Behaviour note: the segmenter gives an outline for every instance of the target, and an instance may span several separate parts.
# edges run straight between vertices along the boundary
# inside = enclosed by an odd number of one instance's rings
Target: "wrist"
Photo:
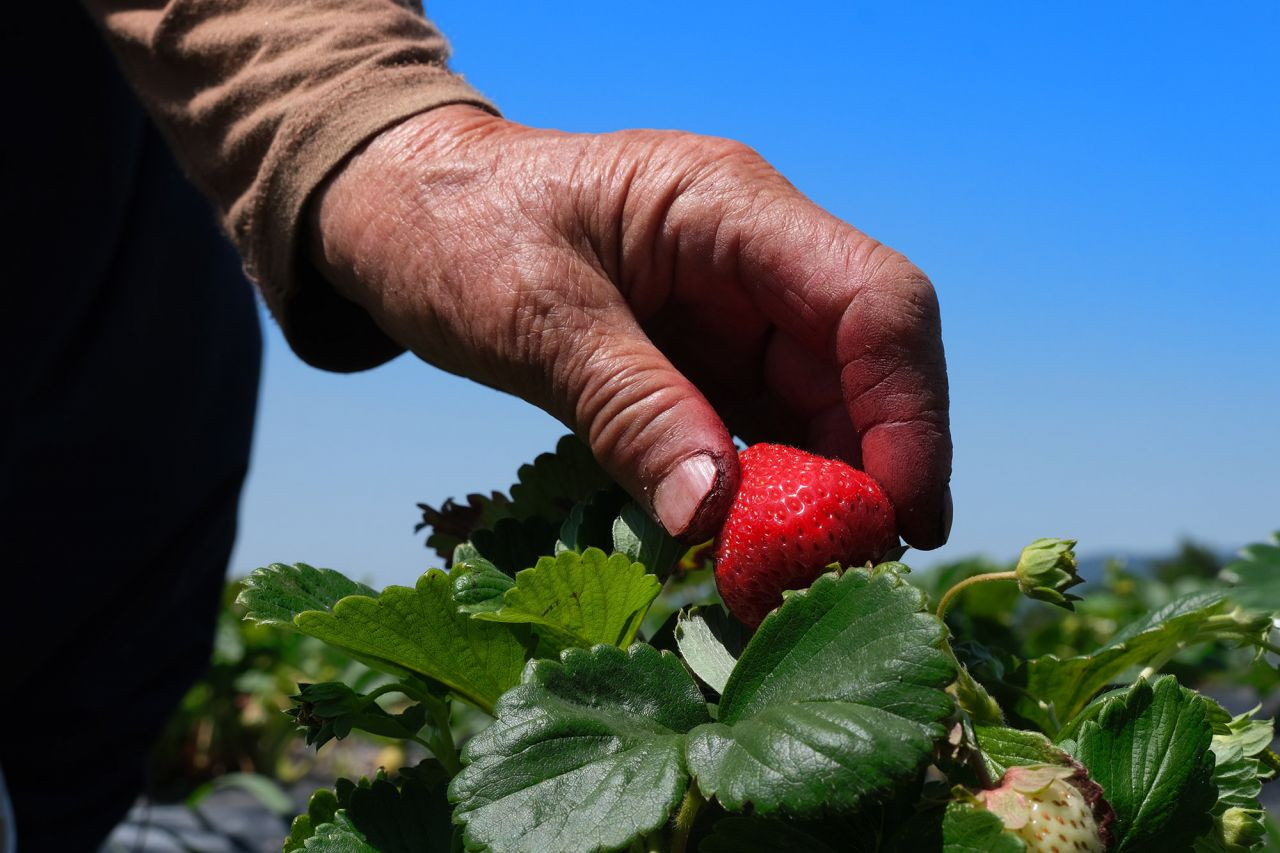
[[[309,259],[340,294],[370,310],[379,299],[379,292],[388,282],[383,270],[387,254],[400,247],[394,233],[395,223],[404,221],[423,202],[421,194],[430,183],[461,180],[468,167],[466,150],[470,141],[490,134],[511,123],[473,105],[451,104],[420,113],[381,132],[349,157],[317,190],[306,217],[307,252]]]

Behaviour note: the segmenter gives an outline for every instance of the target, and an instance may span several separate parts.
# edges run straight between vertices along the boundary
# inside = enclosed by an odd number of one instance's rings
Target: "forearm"
[[[371,136],[409,116],[443,104],[466,103],[493,109],[481,95],[444,67],[448,47],[439,32],[417,12],[389,0],[218,0],[173,0],[157,9],[149,4],[86,0],[136,90],[176,151],[190,178],[208,195],[295,349],[306,361],[334,369],[355,369],[379,362],[396,351],[357,308],[336,295],[310,268],[301,252],[302,216],[315,190],[336,167]]]

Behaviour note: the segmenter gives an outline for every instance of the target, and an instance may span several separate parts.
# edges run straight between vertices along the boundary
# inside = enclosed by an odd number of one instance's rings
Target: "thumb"
[[[557,360],[567,365],[555,387],[566,397],[557,408],[570,413],[570,426],[586,440],[599,463],[675,537],[694,543],[714,536],[728,512],[739,483],[738,454],[727,428],[705,397],[649,340],[624,305],[607,317],[597,317],[573,347],[576,357]]]

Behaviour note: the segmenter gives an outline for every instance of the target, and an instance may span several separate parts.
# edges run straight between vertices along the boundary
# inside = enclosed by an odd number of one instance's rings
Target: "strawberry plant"
[[[1223,669],[1263,691],[1277,686],[1275,629],[1280,603],[1280,545],[1257,545],[1221,573],[1184,578],[1161,601],[1142,601],[1143,579],[1110,577],[1100,605],[1068,591],[1081,583],[1071,540],[1037,540],[1014,566],[963,565],[919,580],[897,559],[876,562],[893,543],[872,486],[817,461],[793,469],[771,449],[757,496],[781,529],[751,522],[722,535],[714,572],[741,622],[717,601],[706,547],[688,550],[670,538],[601,473],[580,443],[567,439],[521,471],[511,489],[423,510],[429,539],[449,568],[427,571],[415,585],[376,592],[332,570],[276,564],[254,572],[240,597],[250,619],[312,636],[387,676],[373,691],[333,682],[303,686],[292,715],[316,747],[359,729],[414,742],[431,756],[412,767],[378,769],[316,792],[285,843],[285,851],[776,851],[1260,850],[1268,843],[1259,793],[1280,768],[1271,721],[1254,712],[1232,715],[1198,687]],[[788,516],[814,507],[823,513],[821,538]],[[789,511],[770,506],[802,489],[811,490]],[[866,513],[845,514],[856,493],[871,504]],[[459,722],[484,720],[464,743]],[[397,714],[378,704],[387,694],[400,697]]]

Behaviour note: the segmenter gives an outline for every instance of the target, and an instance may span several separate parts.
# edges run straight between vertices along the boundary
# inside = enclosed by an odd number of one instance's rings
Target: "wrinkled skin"
[[[937,299],[928,278],[906,259],[814,205],[750,149],[736,142],[676,132],[635,131],[590,136],[528,128],[467,106],[446,106],[414,117],[375,138],[330,180],[311,209],[311,256],[343,295],[364,307],[390,337],[433,365],[524,398],[550,412],[588,441],[600,462],[673,533],[694,542],[714,534],[731,504],[740,477],[731,432],[749,443],[765,440],[794,444],[862,467],[882,484],[895,506],[903,538],[919,549],[942,545],[950,528],[950,442],[946,375]]]

